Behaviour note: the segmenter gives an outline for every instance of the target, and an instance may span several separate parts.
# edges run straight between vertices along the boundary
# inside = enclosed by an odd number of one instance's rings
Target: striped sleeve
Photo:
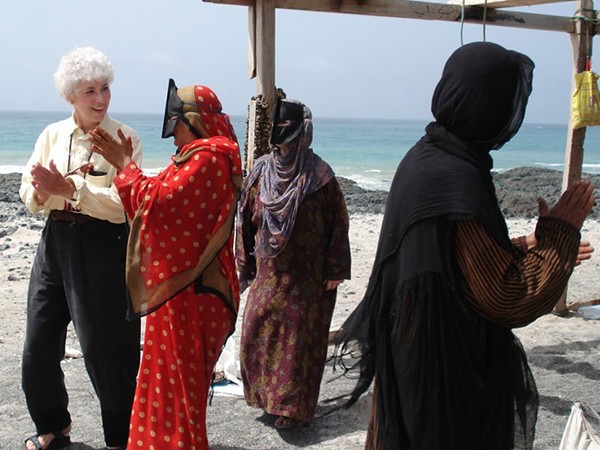
[[[541,316],[550,312],[564,291],[575,264],[580,238],[578,230],[567,223],[554,218],[544,217],[539,220],[536,229],[537,246],[525,252],[505,250],[488,234],[483,226],[476,220],[458,221],[456,241],[456,249],[457,261],[463,276],[463,288],[468,300],[476,310],[489,319],[513,328],[527,325]]]

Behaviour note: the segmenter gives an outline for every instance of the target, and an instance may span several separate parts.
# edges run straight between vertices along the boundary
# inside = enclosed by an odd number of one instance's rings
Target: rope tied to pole
[[[462,0],[461,7],[461,19],[460,17],[461,25],[460,34],[461,46],[464,45],[464,34],[465,12],[466,5],[465,4],[465,0]],[[484,1],[483,12],[482,22],[483,28],[482,32],[483,34],[483,41],[486,42],[486,31],[487,9],[487,0]]]

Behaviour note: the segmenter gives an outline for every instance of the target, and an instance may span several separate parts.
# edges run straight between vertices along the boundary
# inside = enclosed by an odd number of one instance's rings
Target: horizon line
[[[426,118],[414,118],[390,117],[368,117],[346,116],[338,116],[320,115],[315,117],[325,119],[348,120],[367,120],[390,121],[409,121],[430,122],[434,121],[434,117]],[[61,114],[69,114],[72,110],[68,109],[62,110],[46,110],[16,109],[9,110],[0,108],[0,113],[38,113]],[[110,116],[121,114],[143,115],[162,116],[162,113],[146,112],[118,111],[109,111]],[[530,121],[524,120],[522,124],[533,125],[545,125],[568,126],[568,123],[556,122],[548,122]],[[237,113],[226,113],[231,117],[247,117],[247,114]]]

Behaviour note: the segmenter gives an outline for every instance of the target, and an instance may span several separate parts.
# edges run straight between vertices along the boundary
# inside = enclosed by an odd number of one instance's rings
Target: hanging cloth
[[[575,90],[572,97],[573,123],[573,129],[591,126],[600,125],[600,94],[597,82],[599,75],[595,73],[591,70],[591,62],[588,56],[586,63],[586,69],[582,72],[575,74]]]

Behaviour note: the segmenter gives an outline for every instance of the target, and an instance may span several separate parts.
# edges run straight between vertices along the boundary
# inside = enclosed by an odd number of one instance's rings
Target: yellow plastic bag
[[[575,78],[576,84],[572,99],[573,119],[573,129],[591,126],[600,125],[600,94],[597,83],[599,76],[590,70],[588,70],[575,74]]]

